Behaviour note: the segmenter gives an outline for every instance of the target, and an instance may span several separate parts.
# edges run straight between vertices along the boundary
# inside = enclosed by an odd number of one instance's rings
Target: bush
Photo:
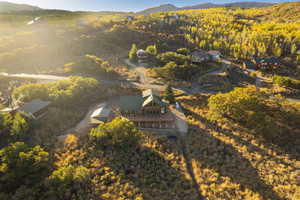
[[[32,185],[39,184],[44,177],[48,175],[49,169],[49,154],[43,150],[40,146],[36,146],[31,148],[22,142],[17,142],[12,144],[5,148],[0,150],[0,184],[1,192],[9,192],[13,191],[19,187],[25,185]]]
[[[289,87],[295,89],[300,89],[300,81],[295,79],[293,79],[289,77],[283,76],[279,76],[277,75],[273,77],[273,83],[283,87]]]
[[[208,105],[210,113],[210,116],[213,121],[221,120],[224,118],[228,118],[237,122],[242,122],[240,123],[246,124],[250,126],[259,124],[264,117],[263,111],[265,106],[266,99],[263,93],[259,91],[256,87],[249,87],[247,88],[237,88],[230,92],[225,94],[219,94],[211,96],[208,101]]]
[[[157,55],[157,49],[156,45],[151,45],[146,48],[146,53],[147,51],[150,55],[155,56]]]
[[[200,70],[199,66],[193,65],[186,62],[182,65],[179,65],[174,62],[169,62],[164,66],[162,67],[154,68],[154,72],[159,76],[168,80],[191,80]]]
[[[130,51],[129,52],[129,59],[132,61],[137,61],[138,57],[137,59],[137,52],[138,50],[136,44],[132,44],[132,47]]]
[[[91,141],[96,142],[96,144],[101,145],[115,145],[120,146],[118,145],[125,146],[130,145],[136,143],[138,138],[138,131],[135,127],[134,124],[126,119],[118,118],[116,118],[111,122],[100,125],[99,127],[92,130],[90,134]]]
[[[30,128],[28,120],[22,113],[17,113],[13,115],[9,113],[0,113],[0,133],[1,139],[0,145],[2,144],[1,143],[14,142],[18,140],[21,141],[25,141],[23,140],[27,139]]]
[[[174,62],[179,65],[182,65],[187,62],[189,63],[190,61],[190,56],[186,56],[181,54],[179,54],[175,52],[165,52],[167,53],[163,53],[157,56],[157,59],[164,64],[166,64],[170,62]]]
[[[178,50],[177,48],[177,53],[181,54],[186,56],[189,55],[190,51],[186,48],[179,48]]]
[[[13,92],[14,99],[18,99],[22,102],[27,102],[35,99],[39,99],[51,101],[55,104],[66,107],[89,101],[96,96],[101,89],[100,84],[97,80],[90,78],[75,77],[71,77],[70,80],[59,81],[54,83],[44,84],[38,84],[40,83],[32,84],[28,84],[15,89]]]

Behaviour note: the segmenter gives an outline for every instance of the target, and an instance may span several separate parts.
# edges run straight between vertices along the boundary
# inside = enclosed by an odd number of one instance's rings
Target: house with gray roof
[[[0,111],[3,112],[8,112],[13,113],[18,112],[22,112],[28,116],[34,119],[39,119],[45,115],[48,110],[49,106],[50,106],[51,102],[47,101],[43,101],[39,99],[35,99],[37,100],[33,100],[18,107],[14,108],[7,108],[3,110]]]

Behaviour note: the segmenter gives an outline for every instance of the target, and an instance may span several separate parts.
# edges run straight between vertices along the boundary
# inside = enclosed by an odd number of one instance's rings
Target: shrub
[[[273,77],[273,83],[283,87],[289,87],[295,89],[300,89],[300,81],[295,79],[293,79],[289,77],[283,76],[279,76],[277,75]]]
[[[190,56],[186,56],[181,54],[179,54],[175,52],[165,52],[167,53],[163,53],[157,56],[157,59],[163,63],[164,64],[166,64],[170,62],[174,62],[179,65],[181,65],[187,62],[190,62]]]
[[[184,55],[188,56],[187,55],[191,52],[186,48],[179,48],[178,50],[177,48],[177,53]]]
[[[1,190],[8,192],[12,191],[23,185],[32,184],[32,185],[37,184],[48,174],[49,170],[49,154],[43,150],[40,146],[36,146],[32,148],[28,147],[25,143],[21,142],[17,142],[12,144],[5,148],[0,150],[0,182]]]
[[[88,101],[90,101],[95,95],[101,89],[100,84],[97,80],[90,78],[74,77],[69,80],[65,80],[47,84],[38,84],[40,83],[32,84],[28,84],[17,88],[13,91],[13,95],[14,99],[17,99],[23,102],[27,102],[36,99],[48,100],[58,105],[63,106],[68,106]]]
[[[137,52],[138,50],[136,44],[132,44],[132,47],[130,51],[129,52],[129,59],[132,61],[137,61],[138,57],[137,59]]]
[[[150,55],[155,56],[157,55],[157,49],[156,45],[151,45],[146,48],[146,53],[147,51]]]
[[[102,124],[97,128],[93,129],[90,134],[90,137],[92,141],[99,145],[115,145],[120,146],[118,145],[124,146],[133,144],[137,142],[138,136],[138,131],[135,127],[134,124],[126,119],[119,118],[115,118],[112,122]]]
[[[210,116],[213,121],[220,120],[224,118],[229,118],[229,119],[249,125],[254,125],[261,122],[262,118],[264,118],[264,114],[263,112],[265,104],[266,99],[263,93],[259,91],[256,87],[249,87],[247,88],[237,88],[230,92],[225,94],[219,94],[211,96],[208,101],[208,105],[210,112]]]

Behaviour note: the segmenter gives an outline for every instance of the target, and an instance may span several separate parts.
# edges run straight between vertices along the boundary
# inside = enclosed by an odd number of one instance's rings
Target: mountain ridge
[[[164,12],[180,10],[185,10],[200,9],[219,8],[237,7],[248,8],[257,8],[271,6],[275,4],[276,3],[260,2],[253,1],[250,1],[246,2],[236,2],[220,4],[210,3],[204,3],[195,5],[180,7],[176,7],[175,5],[171,4],[162,4],[162,5],[146,9],[139,12],[136,13],[138,14],[143,14],[145,15],[157,12]]]

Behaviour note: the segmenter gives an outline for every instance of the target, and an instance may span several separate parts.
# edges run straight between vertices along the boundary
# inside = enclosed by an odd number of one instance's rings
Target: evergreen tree
[[[175,102],[175,98],[172,88],[170,84],[168,84],[165,91],[165,98],[170,104],[174,104]]]
[[[132,61],[137,61],[138,57],[137,59],[137,52],[138,50],[136,44],[133,44],[131,49],[129,53],[129,59]]]

